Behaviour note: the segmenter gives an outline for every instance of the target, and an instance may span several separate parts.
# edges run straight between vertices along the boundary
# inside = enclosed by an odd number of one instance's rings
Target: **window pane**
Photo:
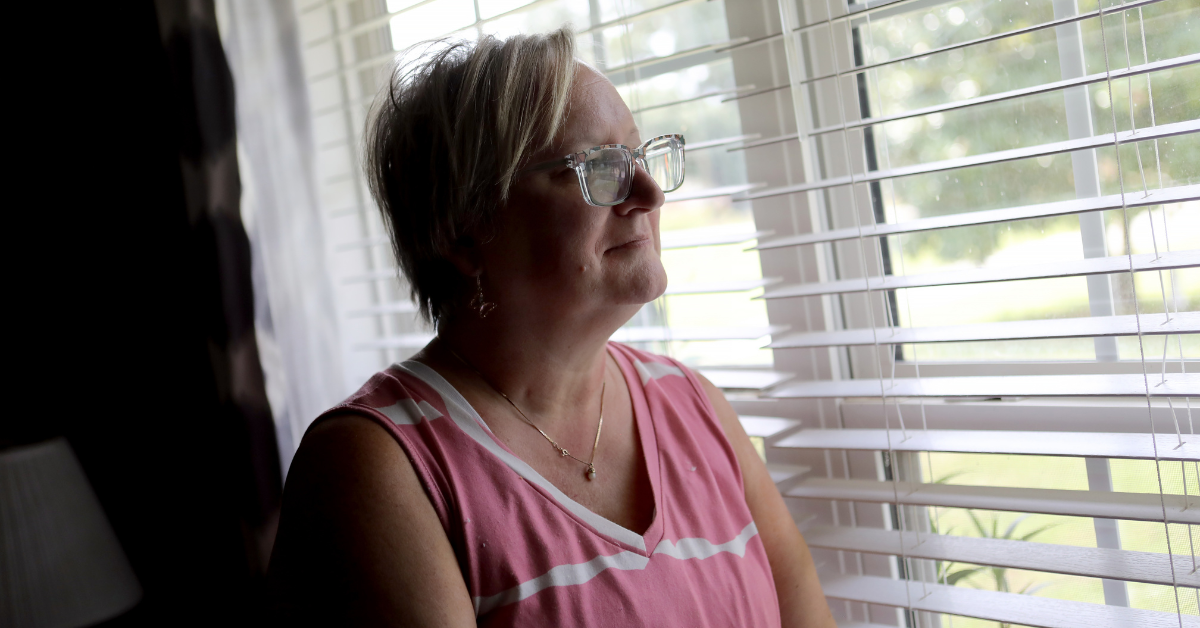
[[[1069,109],[1062,90],[878,124],[857,132],[855,139],[874,148],[867,169],[885,170],[1070,140],[1069,128],[1080,127],[1096,135],[1200,118],[1200,67],[1188,66],[1087,87],[1086,110]],[[880,219],[890,222],[1068,200],[1091,195],[1087,180],[1075,181],[1080,172],[1095,179],[1103,196],[1200,182],[1200,138],[1190,135],[1122,144],[1119,157],[1112,146],[888,179],[873,187]],[[962,269],[1049,265],[1096,255],[1124,255],[1127,251],[1125,223],[1134,253],[1196,249],[1190,221],[1199,213],[1195,202],[1170,206],[1101,212],[1107,236],[1086,255],[1079,216],[1075,215],[891,236],[884,245],[891,273],[910,275]],[[1060,29],[1050,28],[872,69],[854,79],[866,91],[866,115],[884,116],[1062,80]],[[1069,278],[901,290],[896,293],[896,312],[900,325],[925,326],[1090,316],[1099,293],[1090,293],[1087,278]],[[861,63],[875,63],[1055,19],[1050,2],[979,1],[952,3],[875,20],[863,19],[855,35]],[[1200,41],[1186,24],[1194,6],[1185,0],[1165,0],[1140,10],[1108,14],[1102,41],[1098,18],[1079,21],[1086,72],[1102,72],[1200,51]],[[906,360],[1094,360],[1094,343],[1088,338],[1002,343],[959,343],[903,348]],[[1107,275],[1116,315],[1196,308],[1193,287],[1180,281],[1182,270],[1159,274]],[[1137,338],[1118,340],[1122,359],[1140,359]],[[1160,216],[1166,210],[1172,243],[1161,219],[1151,228],[1150,211]],[[836,135],[822,140],[827,147],[845,141]]]

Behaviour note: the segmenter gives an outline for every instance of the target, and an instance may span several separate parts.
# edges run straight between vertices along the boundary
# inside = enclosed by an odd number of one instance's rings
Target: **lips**
[[[650,245],[653,241],[651,236],[646,235],[644,236],[637,236],[619,245],[610,248],[606,251],[612,251],[632,249]]]

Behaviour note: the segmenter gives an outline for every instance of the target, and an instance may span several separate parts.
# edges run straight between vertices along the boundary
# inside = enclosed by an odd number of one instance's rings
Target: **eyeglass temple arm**
[[[528,166],[520,171],[522,173],[545,170],[551,169],[557,167],[569,167],[570,163],[570,156],[559,158]]]

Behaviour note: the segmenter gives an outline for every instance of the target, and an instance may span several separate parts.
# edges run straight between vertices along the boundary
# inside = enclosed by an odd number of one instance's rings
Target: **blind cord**
[[[839,65],[831,19],[833,15],[829,0],[824,0],[827,18],[830,18],[830,52],[834,68],[835,84],[834,90],[837,95],[839,117],[842,129],[841,137],[843,148],[844,163],[849,181],[849,193],[851,201],[851,209],[858,234],[859,254],[865,284],[868,322],[872,330],[874,355],[878,361],[880,345],[871,302],[871,288],[863,234],[857,201],[854,170],[850,158],[850,148],[846,123],[845,104],[841,84],[842,72]],[[890,416],[887,410],[887,393],[883,378],[879,376],[881,407],[883,412],[888,449],[888,464],[891,469],[891,482],[895,507],[899,516],[897,535],[900,547],[900,558],[907,575],[911,576],[911,566],[904,540],[904,523],[903,510],[899,498],[899,478],[897,461],[891,438]],[[911,591],[906,579],[905,589],[906,607],[910,615],[913,613]]]
[[[1125,188],[1123,167],[1120,153],[1121,143],[1117,128],[1117,123],[1115,107],[1110,107],[1110,114],[1114,130],[1113,137],[1116,157],[1117,175],[1122,205],[1121,209],[1125,232],[1126,255],[1129,261],[1129,274],[1132,292],[1138,342],[1146,394],[1147,414],[1162,515],[1168,555],[1171,563],[1172,588],[1175,600],[1177,617],[1180,628],[1183,628],[1182,606],[1180,600],[1170,533],[1161,468],[1153,419],[1153,406],[1151,401],[1149,379],[1147,371],[1139,302],[1137,296],[1137,288],[1133,270],[1132,243]],[[1106,83],[1110,102],[1113,102],[1113,96],[1110,55],[1107,43],[1107,30],[1104,24],[1105,13],[1102,0],[1097,0],[1101,40],[1106,74]],[[1185,495],[1185,508],[1187,503]]]

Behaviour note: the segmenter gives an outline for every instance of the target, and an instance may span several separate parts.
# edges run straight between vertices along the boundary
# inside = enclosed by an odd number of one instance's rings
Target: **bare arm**
[[[288,474],[279,531],[268,574],[274,594],[282,606],[285,625],[381,625],[427,627],[466,627],[475,625],[474,609],[452,548],[407,456],[386,431],[366,418],[349,415],[331,418],[314,427],[305,437]]]
[[[837,628],[821,588],[809,549],[761,459],[741,425],[736,413],[721,391],[705,378],[698,375],[704,386],[738,458],[743,476],[746,500],[764,545],[773,574],[781,611],[782,627],[787,628]]]

